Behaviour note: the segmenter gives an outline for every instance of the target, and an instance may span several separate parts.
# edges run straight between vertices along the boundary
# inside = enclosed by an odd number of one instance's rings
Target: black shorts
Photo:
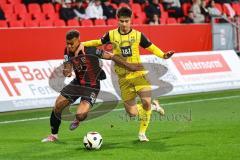
[[[98,94],[100,90],[100,81],[97,81],[97,85],[93,86],[91,86],[87,84],[83,86],[84,85],[81,85],[77,79],[74,79],[60,91],[61,95],[68,99],[71,103],[73,103],[80,97],[81,97],[81,101],[86,101],[90,103],[92,107],[95,102]]]

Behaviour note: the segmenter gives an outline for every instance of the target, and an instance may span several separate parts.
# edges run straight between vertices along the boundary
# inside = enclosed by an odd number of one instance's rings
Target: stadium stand
[[[63,4],[55,3],[46,3],[40,4],[36,3],[24,4],[22,0],[0,0],[0,7],[4,13],[6,21],[1,21],[1,27],[36,27],[57,26],[61,27],[66,26],[94,26],[117,25],[117,20],[113,18],[104,20],[100,19],[93,20],[83,19],[78,20],[76,19],[72,19],[64,21],[60,19],[59,12]],[[147,19],[144,9],[150,2],[146,3],[134,3],[131,1],[128,3],[122,3],[118,4],[112,3],[110,4],[116,9],[123,6],[127,6],[132,8],[133,12],[133,19],[132,23],[135,25],[140,25],[148,23],[149,17]],[[164,8],[162,3],[159,3],[159,8],[161,12],[161,17],[160,15],[159,20],[162,25],[169,24],[174,24],[181,23],[184,19],[184,18],[188,16],[188,13],[191,8],[192,4],[190,1],[182,1],[181,7],[184,17],[180,17],[176,19],[172,17],[169,17],[169,11]],[[230,17],[231,15],[229,8],[225,4],[215,3],[214,7],[224,14]],[[240,2],[233,1],[230,5],[233,9],[236,15],[234,16],[240,16]],[[88,3],[85,2],[83,6],[87,7]],[[205,22],[211,22],[207,18]],[[211,1],[205,0],[207,4]],[[73,8],[74,7],[75,3],[72,3]]]

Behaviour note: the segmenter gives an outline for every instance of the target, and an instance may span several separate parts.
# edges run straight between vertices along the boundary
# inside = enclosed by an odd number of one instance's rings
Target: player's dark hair
[[[80,34],[79,31],[75,30],[71,30],[67,32],[66,37],[67,40],[70,40],[74,38],[79,38]]]
[[[132,10],[130,8],[126,7],[123,7],[119,8],[117,12],[117,16],[118,18],[123,17],[127,17],[131,18],[132,14]]]

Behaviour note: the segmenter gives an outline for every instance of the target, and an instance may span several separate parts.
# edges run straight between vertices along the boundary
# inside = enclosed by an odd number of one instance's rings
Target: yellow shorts
[[[148,80],[147,80],[145,76],[142,76],[131,79],[121,78],[119,76],[119,85],[120,87],[122,100],[125,101],[130,100],[136,98],[137,94],[137,92],[143,89],[147,89],[152,90],[151,85]]]

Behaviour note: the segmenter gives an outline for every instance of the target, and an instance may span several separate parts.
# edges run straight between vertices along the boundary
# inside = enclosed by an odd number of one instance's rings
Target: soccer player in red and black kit
[[[66,47],[64,55],[64,66],[63,73],[65,77],[72,77],[72,69],[74,70],[76,77],[67,85],[62,89],[59,96],[57,97],[54,108],[51,114],[50,120],[51,130],[51,134],[47,137],[42,140],[42,142],[52,142],[58,140],[58,133],[61,122],[61,117],[63,109],[71,104],[81,97],[81,101],[77,108],[75,120],[70,124],[70,130],[73,130],[78,127],[79,123],[85,119],[91,107],[94,104],[100,89],[100,81],[106,78],[105,72],[101,68],[99,65],[99,58],[113,60],[114,62],[124,66],[130,70],[134,71],[143,69],[141,65],[130,64],[126,62],[119,57],[114,55],[113,54],[94,47],[86,47],[82,50],[78,49],[80,44],[79,33],[77,30],[69,30],[66,35]]]

